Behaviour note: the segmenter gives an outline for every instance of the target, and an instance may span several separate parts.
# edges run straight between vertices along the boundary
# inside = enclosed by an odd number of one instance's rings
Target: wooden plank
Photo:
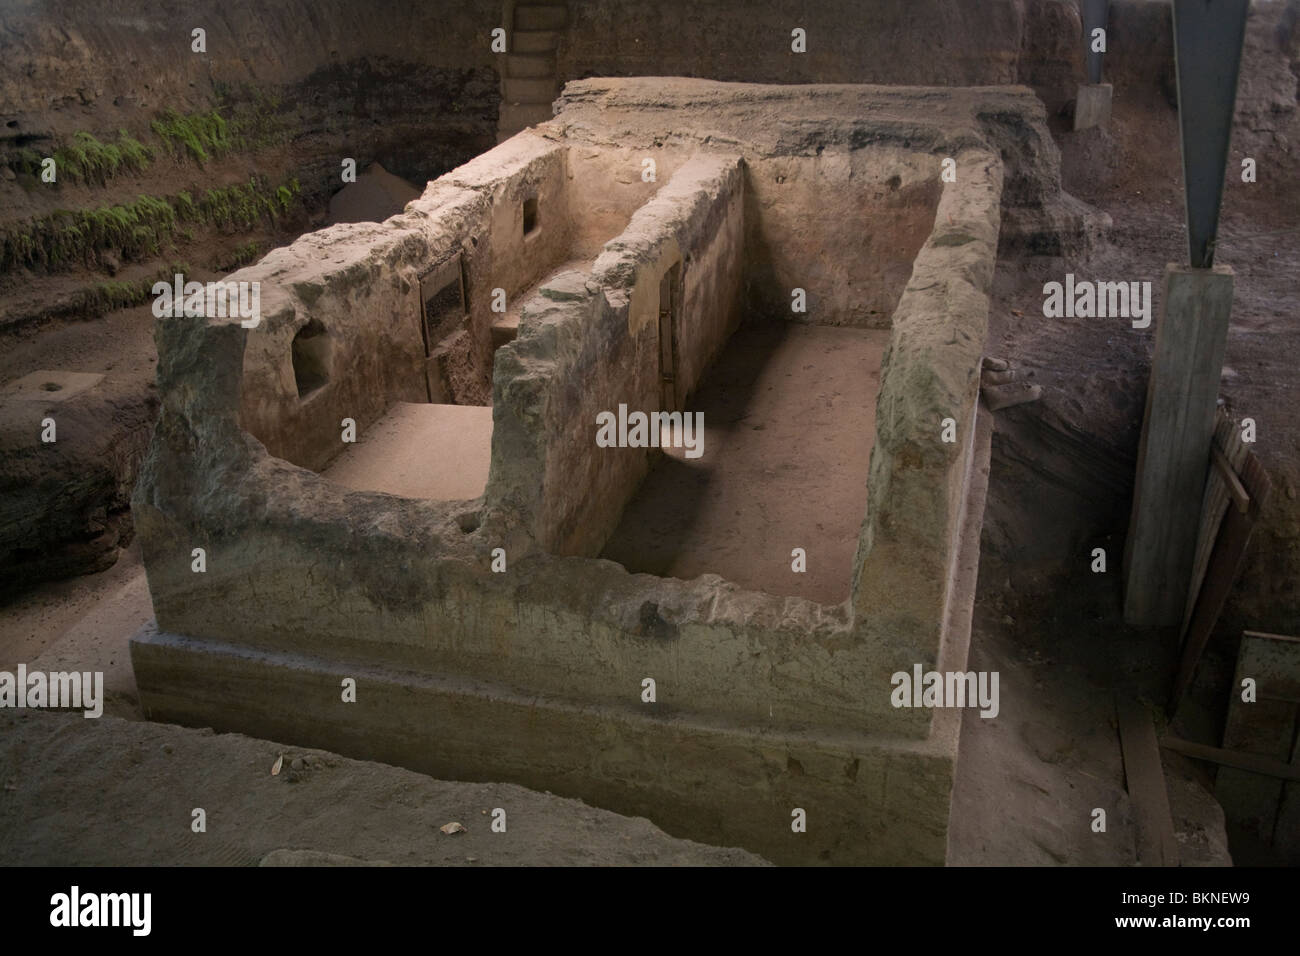
[[[1207,478],[1210,471],[1210,443],[1216,429],[1217,401],[1233,293],[1233,273],[1223,265],[1199,269],[1171,266],[1166,269],[1138,457],[1136,482],[1125,554],[1124,619],[1133,626],[1179,626],[1192,582],[1192,569]]]
[[[1208,476],[1202,508],[1191,581],[1187,596],[1180,635],[1180,645],[1187,635],[1198,596],[1200,592],[1222,521],[1228,509],[1230,493],[1224,475],[1218,468],[1213,468]],[[1249,450],[1241,440],[1240,426],[1230,418],[1223,409],[1219,409],[1211,447],[1220,451],[1235,475],[1243,466]]]
[[[1189,741],[1167,734],[1160,741],[1160,746],[1189,757],[1252,773],[1283,780],[1300,781],[1300,765],[1272,759],[1255,754],[1211,746]]]
[[[1206,583],[1201,591],[1184,646],[1168,710],[1169,714],[1175,714],[1192,681],[1198,663],[1242,565],[1255,522],[1254,512],[1244,515],[1232,510],[1224,522],[1206,574]]]
[[[1284,784],[1283,791],[1274,830],[1274,847],[1288,867],[1300,865],[1300,779],[1293,779]],[[1290,765],[1300,778],[1300,734],[1293,747]]]
[[[1179,866],[1178,848],[1174,831],[1157,740],[1151,718],[1147,710],[1130,697],[1121,696],[1117,702],[1123,758],[1128,791],[1133,807],[1137,833],[1137,852],[1139,864],[1143,866]]]
[[[1213,461],[1221,477],[1227,486],[1227,490],[1239,512],[1243,514],[1248,512],[1250,504],[1250,497],[1231,464],[1222,450],[1218,445],[1212,445],[1212,451]]]
[[[1230,465],[1240,473],[1241,482],[1249,504],[1247,511],[1227,510],[1228,491],[1224,485],[1223,510],[1226,514],[1216,540],[1185,631],[1182,654],[1168,709],[1169,714],[1175,714],[1193,679],[1196,667],[1243,564],[1254,527],[1271,494],[1271,481],[1259,461],[1240,441],[1240,432],[1235,423],[1221,421],[1215,437],[1216,443],[1226,440],[1228,450],[1224,455]]]

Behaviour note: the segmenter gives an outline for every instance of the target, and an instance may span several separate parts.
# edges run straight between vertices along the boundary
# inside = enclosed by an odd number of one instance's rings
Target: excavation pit
[[[965,670],[991,429],[976,400],[998,241],[1058,240],[1069,217],[1041,104],[1027,90],[756,86],[657,78],[570,82],[554,121],[518,135],[433,183],[399,215],[381,224],[338,225],[303,238],[232,277],[262,283],[263,322],[252,331],[226,319],[169,319],[158,326],[161,421],[133,503],[158,621],[131,644],[141,703],[151,717],[298,742],[464,780],[509,780],[650,818],[672,834],[747,848],[779,862],[943,863],[960,712],[891,705],[894,672]],[[705,452],[697,461],[646,445],[598,446],[597,422],[617,411],[705,413]],[[765,492],[782,512],[725,513],[776,451],[737,425],[761,413],[788,457]],[[302,395],[294,376],[294,337],[315,322],[324,330],[323,383]],[[681,464],[714,469],[695,499],[672,486]],[[665,542],[639,543],[648,524],[667,530]],[[202,547],[207,571],[193,573],[191,551]],[[792,567],[792,549],[806,550],[807,572]],[[944,158],[955,160],[956,181],[941,178]],[[816,823],[791,829],[795,808]],[[517,306],[516,333],[500,327]],[[752,576],[728,555],[755,561]]]

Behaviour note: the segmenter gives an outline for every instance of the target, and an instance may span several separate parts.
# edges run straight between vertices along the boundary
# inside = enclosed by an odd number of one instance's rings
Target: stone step
[[[502,83],[502,91],[504,102],[511,104],[548,104],[559,96],[559,83],[555,77],[543,78],[522,78],[506,77]]]
[[[554,53],[530,54],[517,53],[507,54],[507,76],[513,78],[554,78],[556,74],[556,59]]]
[[[511,52],[518,54],[543,53],[554,52],[558,45],[559,33],[551,30],[520,30],[516,29],[511,40]]]
[[[502,104],[500,111],[498,126],[499,130],[506,138],[523,129],[553,119],[552,106],[548,103],[543,104],[520,104],[516,105]]]
[[[516,6],[514,16],[514,30],[519,31],[536,31],[557,30],[563,28],[567,21],[567,8],[563,4],[551,5],[529,4]]]
[[[519,320],[520,316],[518,312],[512,312],[491,325],[491,334],[492,346],[494,351],[504,345],[514,341],[517,337]]]

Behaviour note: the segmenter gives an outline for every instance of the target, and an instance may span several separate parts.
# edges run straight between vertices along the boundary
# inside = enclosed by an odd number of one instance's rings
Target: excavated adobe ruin
[[[131,644],[141,703],[148,717],[312,745],[459,779],[512,781],[650,819],[673,835],[747,848],[777,862],[943,863],[961,711],[892,707],[890,674],[914,669],[965,672],[989,454],[990,422],[977,403],[992,276],[999,249],[1069,252],[1085,247],[1102,222],[1060,189],[1059,161],[1041,101],[1023,87],[767,86],[656,78],[580,80],[566,85],[555,120],[521,133],[433,182],[403,213],[380,224],[343,224],[307,235],[228,278],[261,284],[262,322],[251,330],[230,319],[166,318],[157,327],[161,418],[132,503],[158,621]],[[739,418],[756,402],[816,392],[833,372],[860,390],[827,415],[797,420],[782,440],[799,457],[832,440],[853,452],[827,499],[836,525],[818,529],[795,506],[774,519],[770,563],[749,574],[744,520],[730,548],[696,551],[673,572],[638,573],[627,538],[673,506],[679,456],[649,447],[597,447],[596,422],[603,411],[696,411],[732,367],[745,371],[764,328],[801,357],[782,380],[734,400]],[[734,422],[705,419],[703,459],[753,449]],[[790,585],[789,554],[804,547],[815,586]],[[807,833],[791,832],[792,809],[807,811]],[[807,312],[791,312],[792,290],[805,291]],[[356,681],[355,703],[341,701],[340,683]],[[708,476],[724,493],[734,472]],[[359,440],[341,441],[347,418]]]

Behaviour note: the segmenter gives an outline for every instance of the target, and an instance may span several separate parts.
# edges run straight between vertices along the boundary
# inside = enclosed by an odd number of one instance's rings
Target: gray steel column
[[[1237,88],[1249,0],[1173,0],[1173,19],[1179,107],[1180,137],[1185,186],[1190,265],[1199,269],[1212,266]]]
[[[1106,30],[1108,23],[1109,0],[1081,0],[1081,6],[1088,82],[1093,85],[1102,83],[1102,67],[1103,53],[1093,51],[1093,30],[1099,28]]]
[[[1166,271],[1140,445],[1134,496],[1125,554],[1125,620],[1132,625],[1178,625],[1187,601],[1204,487],[1210,464],[1210,447],[1233,295],[1232,270],[1212,263],[1249,0],[1173,0],[1173,16],[1179,99],[1180,136],[1185,183],[1190,266],[1169,265]]]

